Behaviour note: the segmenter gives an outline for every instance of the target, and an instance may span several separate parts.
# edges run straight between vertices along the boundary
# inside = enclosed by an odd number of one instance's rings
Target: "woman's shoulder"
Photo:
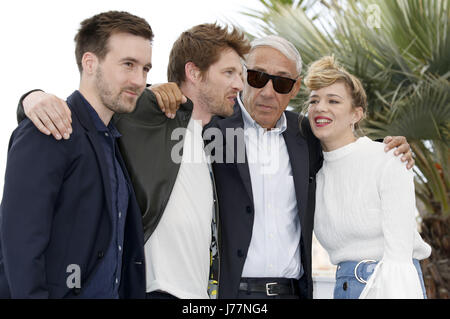
[[[375,141],[366,136],[365,136],[358,138],[359,150],[361,152],[362,152],[369,158],[373,161],[374,160],[378,160],[385,161],[392,157],[393,156],[393,150],[391,150],[392,152],[385,152],[385,148],[386,144],[382,142]]]
[[[366,157],[372,165],[377,166],[378,171],[389,171],[391,175],[394,171],[403,174],[403,173],[408,175],[412,173],[411,171],[406,168],[407,163],[401,161],[401,155],[398,156],[394,154],[396,148],[392,149],[387,152],[385,151],[386,143],[374,141],[367,137],[363,137],[363,151]]]
[[[396,149],[392,149],[387,152],[385,150],[386,144],[382,142],[375,141],[365,136],[359,138],[358,141],[359,146],[358,150],[360,154],[372,164],[378,163],[381,167],[392,166],[406,166],[406,163],[401,161],[401,156],[396,156],[394,153]]]

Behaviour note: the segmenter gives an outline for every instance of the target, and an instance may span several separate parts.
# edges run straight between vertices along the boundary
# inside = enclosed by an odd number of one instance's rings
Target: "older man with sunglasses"
[[[243,128],[243,135],[236,144],[229,140],[225,141],[224,153],[238,152],[239,142],[245,143],[246,157],[244,163],[214,163],[214,172],[217,185],[221,215],[220,220],[222,228],[221,255],[221,266],[219,292],[220,298],[280,298],[287,299],[312,298],[311,259],[311,248],[314,206],[315,174],[321,160],[319,143],[310,135],[299,135],[298,114],[285,111],[291,99],[296,96],[300,88],[301,59],[299,53],[291,43],[277,36],[269,36],[252,42],[252,48],[246,59],[246,79],[243,93],[238,97],[234,115],[229,118],[214,122],[228,137],[225,130]]]

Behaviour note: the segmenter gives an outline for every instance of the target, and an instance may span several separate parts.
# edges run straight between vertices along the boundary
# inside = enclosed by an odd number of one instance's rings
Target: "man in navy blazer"
[[[255,196],[253,189],[259,185],[253,186],[247,153],[243,161],[239,159],[240,148],[245,147],[244,136],[237,134],[235,141],[226,140],[223,149],[215,149],[224,157],[233,158],[232,163],[225,161],[214,162],[213,166],[219,202],[221,230],[221,240],[219,244],[222,257],[220,261],[221,274],[219,288],[219,298],[264,298],[268,296],[274,298],[312,298],[312,288],[311,251],[314,214],[315,182],[315,174],[320,167],[322,159],[318,142],[308,130],[304,135],[299,132],[298,114],[288,111],[284,111],[287,126],[285,131],[281,133],[285,143],[289,158],[294,189],[294,199],[297,205],[298,220],[301,231],[297,242],[299,249],[298,262],[301,262],[302,274],[300,278],[291,277],[285,278],[274,275],[266,275],[263,271],[264,265],[262,261],[253,271],[258,274],[249,278],[243,274],[244,267],[252,239],[252,234],[256,232],[255,227],[260,228],[261,224],[255,225],[255,208],[259,204],[254,201],[262,201],[261,196]],[[226,130],[232,128],[237,132],[245,127],[243,116],[239,103],[235,104],[235,113],[229,118],[217,121],[214,125],[218,127],[226,138]],[[272,264],[276,263],[277,256],[273,256],[267,251],[259,251],[263,261],[272,257]],[[277,253],[285,254],[287,250],[281,249]],[[280,210],[281,214],[288,212]],[[269,237],[271,231],[266,231]],[[247,284],[244,289],[242,283]],[[286,183],[290,182],[286,177]],[[286,241],[286,245],[292,244]],[[309,125],[305,120],[304,124]]]
[[[69,140],[58,141],[39,132],[29,119],[22,121],[12,135],[9,145],[3,197],[0,216],[0,298],[145,298],[145,275],[142,220],[129,177],[115,141],[120,135],[110,121],[114,112],[126,113],[134,110],[137,99],[145,88],[147,74],[151,67],[151,42],[153,35],[151,28],[145,20],[125,12],[111,11],[99,14],[82,22],[76,38],[76,56],[81,75],[80,88],[67,99],[72,115],[73,134]]]

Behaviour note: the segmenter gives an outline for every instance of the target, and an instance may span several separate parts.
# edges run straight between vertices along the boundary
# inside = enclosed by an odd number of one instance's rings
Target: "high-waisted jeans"
[[[334,290],[334,299],[358,299],[366,284],[358,281],[355,275],[355,268],[359,262],[353,261],[339,262],[336,272],[336,282]],[[357,274],[359,278],[367,282],[369,278],[373,273],[378,262],[362,262],[357,268]],[[426,300],[426,292],[424,284],[422,272],[419,261],[417,259],[413,259],[414,265],[419,275],[424,296]]]

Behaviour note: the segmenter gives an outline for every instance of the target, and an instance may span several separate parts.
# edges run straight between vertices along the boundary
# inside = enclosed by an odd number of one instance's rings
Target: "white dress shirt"
[[[243,270],[242,277],[259,277],[300,278],[303,271],[300,258],[300,240],[301,230],[297,206],[296,195],[288,151],[282,133],[288,128],[284,112],[277,123],[275,128],[271,130],[265,130],[253,120],[238,97],[244,121],[244,135],[255,209],[252,237]]]

